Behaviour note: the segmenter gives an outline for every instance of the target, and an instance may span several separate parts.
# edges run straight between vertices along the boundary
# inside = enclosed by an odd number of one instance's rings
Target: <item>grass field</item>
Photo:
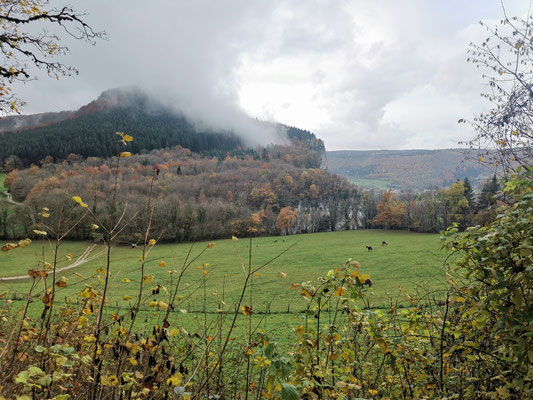
[[[440,250],[438,235],[413,233],[400,231],[360,230],[279,237],[255,238],[252,243],[252,265],[256,267],[262,265],[288,248],[294,246],[274,260],[255,277],[253,283],[253,301],[257,310],[265,310],[269,303],[271,311],[302,310],[306,305],[300,300],[298,290],[289,290],[290,284],[312,281],[351,258],[361,263],[363,273],[370,274],[374,285],[369,298],[371,306],[380,307],[386,305],[388,297],[396,297],[400,287],[412,291],[417,285],[429,289],[436,289],[443,286],[444,279],[441,267],[445,255]],[[218,240],[215,248],[209,249],[195,261],[186,275],[182,287],[184,299],[179,307],[191,311],[200,310],[203,290],[200,290],[204,274],[196,268],[208,263],[206,279],[208,298],[208,310],[215,310],[222,299],[228,304],[237,301],[244,277],[240,259],[246,269],[248,264],[249,242],[246,238],[236,242],[229,240]],[[110,304],[121,303],[124,295],[135,296],[140,278],[140,250],[126,247],[117,247],[112,249],[111,287],[109,293]],[[169,270],[180,270],[191,244],[157,244],[149,254],[145,275],[153,274],[157,283],[169,288],[170,278]],[[62,299],[75,296],[92,278],[105,261],[103,246],[96,246],[87,263],[58,274],[69,279],[67,287],[58,289],[57,295]],[[14,250],[0,254],[0,277],[25,275],[30,268],[36,268],[38,259],[42,259],[43,246],[35,240],[29,248]],[[91,244],[82,242],[66,242],[60,248],[60,268],[72,262],[65,259],[65,254],[70,253],[74,261]],[[27,280],[0,282],[0,293],[9,291],[8,297],[23,297],[27,291],[31,281]],[[191,254],[195,257],[208,243],[198,243],[193,246]],[[52,258],[52,249],[46,245],[44,251],[45,259],[50,262]],[[289,275],[284,279],[277,276],[280,271]],[[373,246],[374,251],[367,252],[365,245]],[[382,240],[386,240],[390,245],[381,247]],[[163,268],[158,265],[164,260],[167,265]],[[121,282],[125,277],[132,282]]]
[[[374,179],[362,179],[364,178],[359,179],[355,179],[351,178],[350,182],[358,186],[368,189],[374,189],[381,190],[385,191],[392,187],[392,182],[388,180]]]
[[[6,174],[4,173],[0,173],[0,192],[3,192],[7,190],[7,188],[3,185]]]

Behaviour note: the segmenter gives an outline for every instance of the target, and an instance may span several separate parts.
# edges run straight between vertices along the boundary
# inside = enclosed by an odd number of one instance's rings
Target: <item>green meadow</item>
[[[385,191],[394,186],[390,180],[380,179],[371,179],[359,178],[355,179],[351,178],[350,182],[360,187],[368,189],[375,189]]]
[[[0,173],[0,192],[3,192],[7,190],[7,189],[4,185],[4,181],[6,174],[4,173]]]
[[[225,302],[227,309],[238,300],[250,261],[253,270],[266,264],[254,277],[251,290],[246,295],[246,304],[251,302],[255,312],[270,312],[302,311],[306,305],[297,290],[289,290],[292,284],[316,280],[330,270],[339,267],[350,258],[361,263],[361,272],[371,276],[373,286],[367,297],[370,307],[384,307],[391,301],[398,301],[401,288],[411,293],[419,288],[429,291],[444,288],[444,276],[442,265],[445,255],[440,249],[439,236],[435,234],[421,234],[402,231],[359,230],[276,237],[253,238],[251,245],[249,239],[215,241],[216,247],[207,248],[208,243],[182,244],[157,244],[148,252],[144,275],[153,275],[155,279],[145,287],[146,300],[150,301],[151,291],[158,283],[162,288],[154,298],[164,301],[168,289],[174,284],[183,265],[195,258],[182,279],[179,294],[184,297],[177,306],[180,310],[191,312],[202,310],[205,284],[207,311],[214,311]],[[111,280],[108,298],[111,306],[127,307],[137,294],[141,277],[141,250],[118,246],[111,249]],[[105,266],[105,247],[97,244],[82,265],[58,273],[58,278],[64,277],[68,280],[66,288],[57,288],[57,301],[69,301],[88,284],[98,287],[97,271]],[[27,249],[19,248],[0,254],[0,277],[26,275],[29,269],[37,268],[41,258],[50,263],[53,259],[53,245],[35,240]],[[65,242],[59,248],[58,269],[70,265],[92,244],[83,242]],[[31,284],[31,279],[0,281],[0,293],[6,293],[5,297],[18,301],[25,297]],[[35,295],[44,292],[44,282],[39,281],[34,290]],[[373,252],[367,251],[366,246],[373,246]],[[382,241],[388,241],[388,246],[382,246]],[[124,296],[132,296],[130,300],[123,300]]]

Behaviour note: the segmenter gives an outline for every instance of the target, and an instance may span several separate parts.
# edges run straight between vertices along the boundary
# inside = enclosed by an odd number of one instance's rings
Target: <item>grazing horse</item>
[[[388,245],[387,241],[382,241],[382,246],[384,246]]]
[[[367,250],[370,252],[372,252],[373,248],[372,250],[372,246],[366,246]]]

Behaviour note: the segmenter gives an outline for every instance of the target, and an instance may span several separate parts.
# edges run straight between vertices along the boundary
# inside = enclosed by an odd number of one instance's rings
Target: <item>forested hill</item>
[[[138,90],[113,89],[105,92],[96,100],[74,112],[59,114],[51,112],[49,118],[14,117],[3,126],[25,127],[7,131],[5,127],[0,137],[0,163],[4,164],[12,156],[16,156],[15,160],[22,165],[40,164],[45,157],[50,156],[57,160],[66,159],[69,154],[76,154],[85,157],[92,156],[107,157],[115,155],[117,151],[116,137],[111,133],[118,131],[123,131],[136,138],[131,149],[133,153],[179,145],[198,153],[225,156],[226,152],[245,146],[242,139],[232,132],[200,129],[183,116],[157,103]],[[271,126],[290,139],[307,142],[309,148],[320,152],[324,151],[323,143],[315,137],[312,133],[295,128],[278,125]]]
[[[391,151],[387,150],[371,151],[327,151],[327,157],[329,170],[347,178],[352,182],[362,187],[381,189],[391,188],[396,189],[412,189],[420,191],[432,187],[445,187],[459,179],[463,180],[466,176],[475,184],[485,179],[490,175],[489,171],[474,160],[466,159],[463,149],[443,149],[441,150],[397,150]]]
[[[66,119],[73,114],[73,111],[63,111],[59,112],[53,112],[25,115],[17,115],[0,118],[0,134],[7,132],[14,132],[25,129],[48,125],[62,121]]]

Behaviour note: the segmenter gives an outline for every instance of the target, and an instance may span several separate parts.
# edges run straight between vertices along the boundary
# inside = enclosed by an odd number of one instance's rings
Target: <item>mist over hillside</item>
[[[352,182],[364,188],[383,189],[411,189],[419,191],[432,187],[446,187],[458,180],[463,180],[466,176],[475,185],[489,177],[491,173],[488,169],[475,161],[467,158],[464,149],[444,149],[440,150],[389,150],[367,151],[326,151],[329,170],[347,178]]]
[[[147,94],[138,88],[119,88],[105,91],[95,100],[81,107],[77,111],[12,117],[0,127],[0,161],[4,162],[11,156],[17,156],[23,165],[38,164],[48,155],[56,159],[64,159],[70,154],[77,154],[84,157],[95,156],[108,157],[117,153],[116,140],[113,133],[119,131],[126,132],[135,138],[132,149],[135,153],[179,145],[195,152],[215,155],[238,148],[252,148],[274,144],[288,144],[296,139],[307,143],[309,147],[320,153],[324,152],[324,144],[310,132],[276,123],[255,120],[243,114],[238,117],[233,116],[220,126],[215,126],[199,116],[194,117],[178,110],[174,104]],[[208,114],[210,110],[206,109],[204,113]]]
[[[48,125],[62,121],[68,118],[74,111],[62,111],[60,112],[52,112],[35,114],[25,115],[14,115],[0,118],[0,135],[6,132],[14,132],[25,129]]]

